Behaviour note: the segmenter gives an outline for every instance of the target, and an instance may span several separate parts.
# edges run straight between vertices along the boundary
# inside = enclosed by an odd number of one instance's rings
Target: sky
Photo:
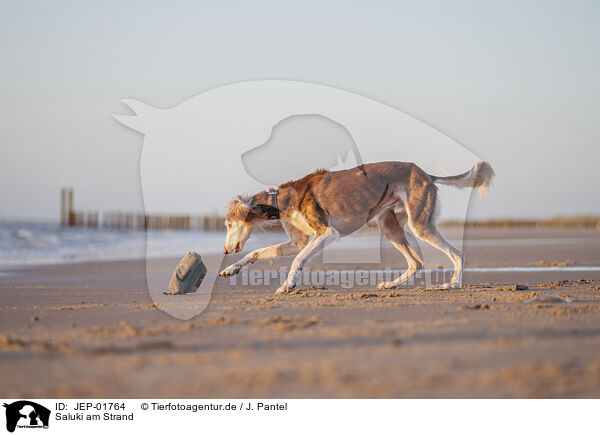
[[[84,209],[142,211],[140,157],[144,136],[118,123],[111,114],[131,112],[119,101],[131,97],[160,108],[170,108],[208,90],[231,83],[269,79],[305,81],[347,90],[397,108],[439,130],[493,165],[497,176],[493,187],[485,197],[472,199],[468,216],[473,219],[498,217],[535,218],[562,215],[599,214],[597,167],[600,155],[600,56],[597,49],[600,38],[600,3],[592,1],[325,2],[321,1],[283,2],[154,2],[0,1],[0,219],[58,220],[60,183],[74,186],[76,207]]]

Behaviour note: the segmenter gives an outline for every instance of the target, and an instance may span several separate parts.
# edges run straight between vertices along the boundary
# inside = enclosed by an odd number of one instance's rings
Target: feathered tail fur
[[[494,171],[489,163],[482,161],[473,166],[469,171],[459,175],[442,177],[429,175],[435,183],[452,186],[459,188],[472,188],[477,189],[481,197],[485,193],[495,175]]]

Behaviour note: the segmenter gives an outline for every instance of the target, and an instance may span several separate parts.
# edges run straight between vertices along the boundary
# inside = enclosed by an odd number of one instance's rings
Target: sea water
[[[225,235],[224,231],[213,231],[139,230],[116,229],[99,227],[65,227],[55,223],[7,221],[0,221],[0,268],[5,270],[15,266],[70,263],[76,262],[133,259],[142,259],[147,257],[182,257],[191,247],[202,255],[216,254],[222,252]],[[532,246],[600,244],[600,233],[598,237],[516,238],[458,240],[450,236],[450,242],[460,248],[471,246]],[[388,244],[376,231],[363,231],[331,244],[328,249],[340,250],[377,248],[381,243]],[[571,271],[598,270],[597,266],[557,266],[545,267],[525,266],[523,267],[491,267],[467,268],[466,271],[486,272],[495,271],[529,272],[536,271]],[[286,234],[266,231],[257,231],[251,237],[244,248],[245,252],[288,240]]]
[[[185,249],[192,245],[202,255],[212,254],[222,252],[225,235],[223,231],[194,231],[152,230],[148,231],[104,228],[74,227],[65,227],[52,223],[22,222],[6,222],[0,222],[0,267],[4,269],[16,266],[69,263],[75,262],[132,259],[144,259],[148,251],[152,257],[180,257],[186,253]],[[286,235],[281,233],[259,233],[254,234],[247,245],[249,250],[286,240]],[[147,250],[147,240],[151,244]]]

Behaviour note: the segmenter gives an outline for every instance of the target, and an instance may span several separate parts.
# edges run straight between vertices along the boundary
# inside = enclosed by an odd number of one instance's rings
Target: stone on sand
[[[179,294],[192,293],[197,290],[206,274],[207,269],[198,253],[194,252],[188,252],[182,259],[176,268],[172,276],[169,284],[169,288],[173,294]]]

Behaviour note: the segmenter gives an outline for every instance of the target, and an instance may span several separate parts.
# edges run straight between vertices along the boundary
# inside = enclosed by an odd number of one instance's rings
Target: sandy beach
[[[372,286],[302,288],[289,295],[273,295],[274,285],[233,285],[226,279],[218,280],[206,311],[188,321],[177,320],[158,309],[149,296],[143,260],[110,261],[15,268],[0,272],[0,390],[4,397],[131,397],[376,398],[600,397],[600,231],[593,229],[477,229],[465,230],[466,273],[463,289],[438,291],[421,286],[376,291]],[[380,264],[361,265],[368,268],[405,267],[403,259],[390,247],[384,248]],[[309,265],[311,269],[356,269],[356,265],[323,263],[319,257]],[[253,269],[286,267],[290,259],[254,264]],[[556,295],[569,302],[542,301],[530,303],[523,302],[541,295]],[[436,264],[435,253],[425,256]],[[442,256],[436,266],[445,266]],[[241,254],[226,259],[234,262]],[[191,301],[198,295],[185,295]]]

